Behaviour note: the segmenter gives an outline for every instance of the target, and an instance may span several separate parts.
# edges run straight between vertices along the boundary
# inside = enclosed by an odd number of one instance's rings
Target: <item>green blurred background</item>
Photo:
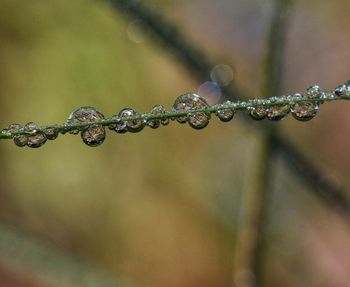
[[[18,148],[8,140],[0,143],[1,170],[0,193],[0,286],[109,286],[89,277],[91,272],[97,276],[120,279],[133,286],[231,286],[232,279],[238,287],[243,286],[240,270],[232,271],[235,252],[235,240],[255,164],[260,140],[259,122],[247,127],[238,118],[225,125],[214,118],[208,127],[200,132],[175,123],[157,130],[147,129],[138,134],[117,134],[110,132],[104,144],[96,149],[85,146],[79,136],[63,136],[39,149]],[[0,0],[0,122],[3,127],[14,122],[24,123],[34,121],[39,124],[63,123],[72,110],[82,106],[94,106],[109,117],[125,107],[132,107],[141,112],[148,111],[156,103],[164,104],[169,109],[177,95],[189,91],[197,91],[200,84],[149,35],[134,29],[135,20],[113,9],[104,1]],[[308,189],[276,158],[265,236],[263,275],[265,286],[350,286],[350,231],[347,223],[310,193]],[[234,81],[252,97],[260,97],[264,77],[262,65],[266,51],[266,42],[272,10],[272,0],[221,0],[163,1],[142,1],[178,25],[190,40],[207,51],[214,63],[229,65],[233,68]],[[297,0],[291,16],[287,40],[283,93],[302,91],[313,83],[330,90],[350,77],[350,56],[349,43],[350,5],[348,1]],[[307,123],[296,122],[291,117],[277,124],[283,136],[293,143],[333,180],[349,191],[350,105],[340,102],[322,106],[316,119]],[[64,262],[56,268],[55,262]]]

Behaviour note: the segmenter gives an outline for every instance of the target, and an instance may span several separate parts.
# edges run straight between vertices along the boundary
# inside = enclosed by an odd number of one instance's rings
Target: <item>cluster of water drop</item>
[[[187,93],[177,97],[172,107],[172,111],[167,112],[162,105],[155,105],[149,113],[141,114],[131,108],[125,108],[115,115],[105,120],[104,115],[93,107],[82,107],[72,112],[69,116],[65,124],[60,126],[40,127],[34,123],[30,122],[24,126],[17,124],[13,124],[2,130],[0,134],[7,138],[11,137],[16,145],[22,147],[27,146],[33,148],[41,147],[48,140],[55,140],[60,133],[80,134],[82,139],[85,144],[92,147],[100,145],[104,142],[106,135],[105,126],[118,133],[127,133],[125,132],[137,133],[147,126],[153,129],[169,124],[170,120],[175,120],[182,124],[188,123],[193,129],[202,129],[207,126],[211,118],[213,112],[221,122],[227,122],[233,119],[236,111],[243,110],[247,110],[251,118],[259,121],[265,119],[272,121],[279,121],[284,119],[290,112],[296,120],[307,121],[313,119],[317,114],[320,104],[327,100],[332,100],[338,98],[350,98],[350,80],[344,84],[339,86],[332,92],[324,92],[317,86],[310,87],[303,95],[297,94],[279,97],[274,97],[267,99],[256,99],[243,102],[239,101],[235,103],[228,101],[222,104],[209,106],[206,100],[198,95],[193,93]]]
[[[177,112],[179,113],[183,112],[186,114],[175,119],[181,124],[188,123],[192,127],[196,129],[201,129],[205,128],[208,124],[211,118],[210,113],[205,110],[210,107],[209,106],[205,99],[193,93],[187,93],[178,97],[175,101],[172,108],[173,112]]]
[[[283,119],[290,113],[292,114],[294,118],[300,121],[308,121],[314,118],[317,114],[319,107],[319,102],[321,102],[323,93],[319,86],[313,86],[308,88],[304,94],[305,95],[297,94],[275,98],[270,98],[267,104],[273,104],[286,103],[283,105],[259,105],[255,104],[254,106],[248,108],[250,117],[255,120],[262,120],[266,118],[271,121],[279,121]],[[315,100],[319,99],[319,101]]]
[[[39,126],[32,122],[31,122],[22,127],[20,124],[12,124],[7,127],[0,132],[3,133],[10,133],[12,136],[14,142],[17,146],[22,147],[27,146],[31,148],[36,148],[40,147],[45,144],[47,140],[52,140],[56,139],[58,135],[58,131],[54,128],[49,128],[40,130]]]
[[[159,125],[164,125],[164,126],[168,125],[170,121],[169,118],[163,118],[161,119],[150,119],[146,121],[147,126],[148,126],[151,128],[155,129],[159,127],[161,126]],[[162,116],[166,114],[166,111],[163,105],[159,105],[159,104],[153,107],[149,115],[154,116]]]
[[[83,141],[86,145],[94,147],[99,145],[103,143],[106,136],[106,132],[104,126],[102,126],[100,122],[104,119],[104,115],[92,107],[81,107],[71,113],[67,120],[66,125],[69,133],[73,134],[77,134],[81,131],[81,137]]]

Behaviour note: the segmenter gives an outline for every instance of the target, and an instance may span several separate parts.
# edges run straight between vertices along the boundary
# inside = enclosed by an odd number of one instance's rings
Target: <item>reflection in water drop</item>
[[[117,124],[117,128],[115,130],[119,133],[124,133],[127,131],[135,133],[141,131],[144,127],[144,122],[140,119],[133,119],[133,120],[130,118],[136,117],[140,117],[140,114],[133,109],[131,108],[125,108],[119,112],[118,117],[122,119],[121,120],[119,124]]]
[[[68,118],[66,124],[69,125],[73,125],[92,122],[90,123],[92,123],[100,121],[104,119],[104,115],[100,112],[95,109],[95,108],[87,106],[88,107],[83,107],[79,108],[71,113]],[[79,133],[79,129],[74,129],[76,130],[70,130],[69,133],[73,134],[77,134]]]
[[[28,141],[28,137],[25,135],[13,135],[13,140],[16,145],[20,147],[22,147],[26,146]],[[19,124],[11,124],[6,128],[2,131],[7,132],[14,133],[18,132],[23,131],[23,127]]]
[[[108,120],[112,120],[116,122],[115,123],[109,124],[108,127],[111,130],[113,130],[117,132],[118,133],[123,133],[127,132],[126,123],[127,122],[122,122],[118,115],[114,115]]]
[[[334,92],[337,96],[341,97],[342,96],[350,96],[350,81],[347,81],[347,82],[343,84],[338,86],[335,90]]]
[[[220,119],[220,121],[224,122],[228,122],[231,121],[234,116],[234,110],[229,108],[224,108],[226,109],[222,109],[216,112],[216,116]]]
[[[0,133],[10,133],[12,134],[18,132],[22,130],[22,126],[18,124],[10,124],[10,125],[2,130],[1,131]],[[14,135],[12,135],[12,138],[14,138]]]
[[[147,24],[141,20],[137,19],[138,20],[131,21],[128,26],[127,29],[127,34],[129,39],[134,42],[138,44],[144,43],[148,38],[150,33],[150,30]]]
[[[27,145],[28,141],[28,137],[25,135],[17,135],[13,137],[14,143],[19,147],[23,147]]]
[[[269,107],[267,110],[266,116],[269,120],[274,121],[278,121],[283,119],[287,116],[290,111],[290,107],[288,106],[272,106],[274,107]]]
[[[105,129],[103,126],[96,124],[90,126],[81,132],[81,137],[84,143],[89,146],[91,147],[95,147],[98,146],[104,142],[106,134]]]
[[[45,136],[48,140],[54,140],[58,137],[59,133],[57,129],[53,128],[47,128],[43,131]]]
[[[19,124],[10,124],[9,126],[2,130],[2,132],[10,133],[14,133],[19,132],[22,128],[23,127]]]
[[[191,114],[190,113],[189,119],[188,121],[190,126],[195,129],[201,129],[205,128],[208,124],[210,119],[210,114],[208,114],[204,112],[195,112]]]
[[[193,93],[188,93],[180,96],[176,99],[172,109],[174,110],[172,111],[187,111],[191,109],[202,109],[208,107],[208,104],[205,99]],[[180,123],[186,123],[189,119],[185,116],[181,116],[183,117],[178,117],[176,120]],[[209,118],[210,120],[210,115]]]
[[[146,125],[154,129],[158,128],[161,125],[159,124],[165,125],[169,124],[169,119],[165,118],[167,119],[163,119],[149,120]],[[164,106],[158,104],[153,107],[150,113],[152,115],[164,115],[166,112]]]
[[[218,103],[220,101],[222,94],[221,89],[217,82],[213,81],[207,81],[199,86],[198,91],[199,96],[204,97],[207,99],[208,99],[209,103],[214,104]]]
[[[216,65],[211,71],[210,76],[213,82],[219,83],[217,84],[222,87],[228,86],[232,81],[233,79],[233,72],[230,66],[223,64],[218,64],[220,65]]]
[[[316,85],[309,87],[306,91],[304,95],[308,98],[311,99],[316,99],[321,98],[322,94],[322,91],[320,87]]]
[[[298,120],[303,121],[308,121],[314,118],[316,115],[319,108],[319,105],[316,103],[307,102],[303,103],[297,103],[293,106],[292,107],[291,111],[293,116]]]
[[[249,114],[252,119],[259,121],[265,119],[267,113],[267,109],[263,106],[257,106],[259,107],[255,107],[251,109],[250,108]]]
[[[24,131],[27,132],[32,132],[36,134],[26,136],[28,137],[27,145],[28,147],[35,148],[41,147],[46,141],[47,140],[45,136],[42,132],[37,132],[37,131],[39,128],[35,123],[31,122],[29,123],[27,123],[24,127]]]

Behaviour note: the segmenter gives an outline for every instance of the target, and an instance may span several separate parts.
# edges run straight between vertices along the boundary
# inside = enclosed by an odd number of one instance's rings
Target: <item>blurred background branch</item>
[[[200,81],[206,81],[214,64],[209,61],[210,57],[202,50],[186,39],[186,37],[170,22],[165,19],[164,16],[154,10],[148,8],[146,4],[135,0],[130,1],[124,0],[109,0],[112,5],[116,8],[132,17],[140,18],[151,29],[154,35],[167,50],[183,63],[188,70],[190,74]],[[291,166],[292,171],[306,182],[318,183],[322,181],[322,184],[313,185],[309,190],[322,199],[328,198],[324,202],[333,207],[347,218],[350,213],[350,202],[346,195],[346,193],[339,185],[335,183],[326,175],[311,164],[309,160],[300,152],[296,146],[290,143],[287,144],[283,138],[276,130],[273,135],[274,145],[282,151],[284,160],[287,166]],[[269,78],[266,82],[265,89],[265,97],[267,92],[275,92],[281,90],[281,84],[278,80],[282,71],[280,66],[268,61],[279,61],[282,55],[278,54],[274,57],[274,53],[279,51],[285,40],[286,35],[280,33],[286,28],[282,25],[281,27],[272,25],[271,38],[275,43],[267,59],[269,72],[267,74]],[[245,97],[244,93],[235,85],[231,84],[228,88],[223,88],[223,95],[225,99],[230,100]],[[276,17],[274,21],[279,21]],[[285,14],[280,17],[286,17]]]
[[[234,278],[235,286],[246,287],[262,286],[262,275],[264,239],[264,226],[269,204],[269,195],[273,186],[272,182],[274,179],[274,165],[276,148],[274,139],[276,131],[274,126],[270,125],[266,125],[264,130],[259,133],[260,137],[255,159],[256,165],[253,169],[253,177],[249,179],[245,196],[243,221],[238,232],[238,245],[236,248],[235,257]],[[292,9],[290,0],[274,0],[273,11],[267,45],[266,49],[267,53],[265,61],[265,81],[263,89],[263,98],[271,96],[276,96],[282,92],[283,71],[284,53],[286,45],[286,38],[289,21],[289,15]]]

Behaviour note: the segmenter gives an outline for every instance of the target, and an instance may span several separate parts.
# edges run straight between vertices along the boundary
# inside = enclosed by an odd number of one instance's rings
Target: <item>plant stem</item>
[[[0,133],[0,139],[10,139],[14,136],[19,135],[32,135],[43,132],[46,129],[52,128],[62,133],[65,133],[77,129],[85,129],[92,125],[98,125],[107,126],[118,123],[122,121],[134,121],[141,120],[145,122],[155,120],[175,119],[184,116],[188,117],[193,114],[202,112],[209,114],[214,114],[222,110],[231,109],[235,111],[248,111],[254,108],[263,106],[267,108],[278,106],[294,105],[298,103],[313,102],[323,102],[323,103],[340,100],[350,100],[350,95],[337,96],[332,92],[323,92],[320,98],[316,99],[310,99],[306,96],[303,96],[299,94],[279,97],[273,97],[265,99],[255,99],[246,101],[228,102],[211,106],[200,108],[167,112],[156,115],[149,113],[144,113],[138,116],[126,117],[118,117],[92,122],[85,122],[77,124],[60,124],[41,126],[33,132],[20,131],[16,132],[11,132],[4,130]]]

